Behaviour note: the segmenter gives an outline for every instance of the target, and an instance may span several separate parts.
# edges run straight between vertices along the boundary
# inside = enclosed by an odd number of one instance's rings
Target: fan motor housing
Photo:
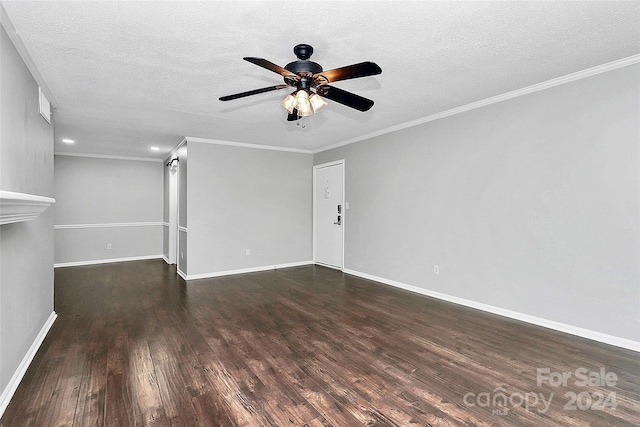
[[[304,73],[316,74],[322,72],[323,68],[317,63],[309,60],[309,59],[313,53],[313,46],[306,44],[299,44],[294,46],[293,50],[298,60],[288,64],[283,68],[295,74]]]
[[[315,62],[307,60],[299,60],[287,64],[284,68],[289,71],[295,74],[298,74],[303,72],[307,72],[312,74],[316,74],[322,72],[323,70],[322,66]]]

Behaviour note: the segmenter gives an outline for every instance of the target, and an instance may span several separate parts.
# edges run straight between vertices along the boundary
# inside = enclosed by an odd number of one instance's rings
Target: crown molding
[[[21,38],[10,19],[3,5],[0,2],[0,24],[5,31],[21,58],[53,108],[57,108],[58,104],[56,100],[41,74],[40,73],[24,44]]]
[[[313,151],[314,154],[340,147],[386,134],[398,131],[447,117],[473,110],[504,101],[554,87],[631,65],[640,63],[640,54],[624,58],[553,79],[482,100],[471,103],[418,119],[393,126],[374,132],[321,148]]]
[[[170,150],[168,157],[167,157],[163,160],[163,164],[164,162],[168,162],[179,156],[177,154],[180,148],[187,143],[187,139],[183,138],[180,143]]]
[[[310,150],[282,147],[266,145],[255,144],[211,139],[206,138],[190,137],[185,137],[184,142],[195,142],[211,144],[233,146],[238,147],[259,149],[277,151],[292,152],[296,153],[311,154],[314,152]]]
[[[155,162],[162,163],[163,161],[162,159],[141,157],[134,157],[111,155],[89,154],[81,153],[55,152],[54,155],[57,156],[83,157],[88,158],[108,159],[115,160],[125,160],[136,161]]]

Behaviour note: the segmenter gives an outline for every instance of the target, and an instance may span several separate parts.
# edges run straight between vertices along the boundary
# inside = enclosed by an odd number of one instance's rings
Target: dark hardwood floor
[[[176,276],[174,268],[159,260],[56,269],[55,308],[59,315],[0,421],[2,427],[27,426],[423,426],[623,426],[640,424],[640,354],[425,297],[320,267],[311,266],[186,282]],[[564,371],[570,374],[564,386],[559,379]],[[586,375],[592,384],[582,384]]]

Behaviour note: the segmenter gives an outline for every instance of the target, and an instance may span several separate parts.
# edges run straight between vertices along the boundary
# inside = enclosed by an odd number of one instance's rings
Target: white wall
[[[0,416],[17,384],[15,375],[21,371],[21,362],[29,358],[29,350],[36,342],[40,332],[45,331],[53,312],[54,275],[53,270],[53,210],[49,208],[32,221],[0,225]],[[4,29],[0,29],[0,154],[0,190],[11,191],[54,197],[53,176],[53,127],[40,116],[38,110],[39,97],[37,84],[12,44]]]
[[[188,277],[214,273],[309,261],[312,259],[312,154],[306,154],[210,144],[189,141],[189,153],[187,210],[188,236]],[[247,248],[252,252],[246,256]]]
[[[315,164],[346,158],[346,199],[351,205],[345,216],[345,268],[416,287],[634,341],[640,341],[640,191],[639,65],[634,65],[314,155]],[[433,275],[433,264],[440,265],[440,276]]]
[[[170,187],[169,176],[169,169],[165,166],[163,170],[163,227],[164,225],[163,234],[163,254],[164,258],[169,259],[169,232],[168,230],[170,217],[169,210],[169,205],[170,195],[169,191]],[[162,163],[165,164],[166,162]]]
[[[164,162],[165,167],[163,172],[164,182],[164,191],[163,216],[165,224],[163,232],[163,255],[166,261],[170,261],[173,258],[169,252],[170,247],[169,240],[174,237],[170,227],[171,218],[170,209],[176,209],[175,213],[177,224],[182,230],[174,230],[176,242],[174,245],[180,250],[180,254],[174,254],[178,273],[185,277],[187,274],[187,263],[188,259],[187,250],[187,170],[187,142],[183,141],[177,148],[173,150]],[[177,170],[171,171],[166,165],[171,161],[177,159]],[[172,185],[176,185],[175,192],[173,197],[177,197],[172,206],[171,191]]]
[[[57,201],[55,209],[55,264],[60,265],[142,257],[161,257],[163,252],[163,164],[159,162],[95,158],[55,155],[55,192]]]
[[[177,153],[179,157],[178,174],[178,224],[179,228],[178,235],[178,252],[177,266],[178,272],[184,276],[188,274],[188,221],[188,212],[187,214],[189,196],[188,147],[189,144],[183,144],[179,149]],[[194,185],[204,185],[207,183],[196,183]]]

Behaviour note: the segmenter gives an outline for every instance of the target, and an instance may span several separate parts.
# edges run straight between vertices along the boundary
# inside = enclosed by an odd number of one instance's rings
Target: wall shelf
[[[38,215],[46,210],[51,204],[55,203],[55,199],[47,197],[23,193],[4,191],[0,190],[0,225],[31,220],[35,219]]]

